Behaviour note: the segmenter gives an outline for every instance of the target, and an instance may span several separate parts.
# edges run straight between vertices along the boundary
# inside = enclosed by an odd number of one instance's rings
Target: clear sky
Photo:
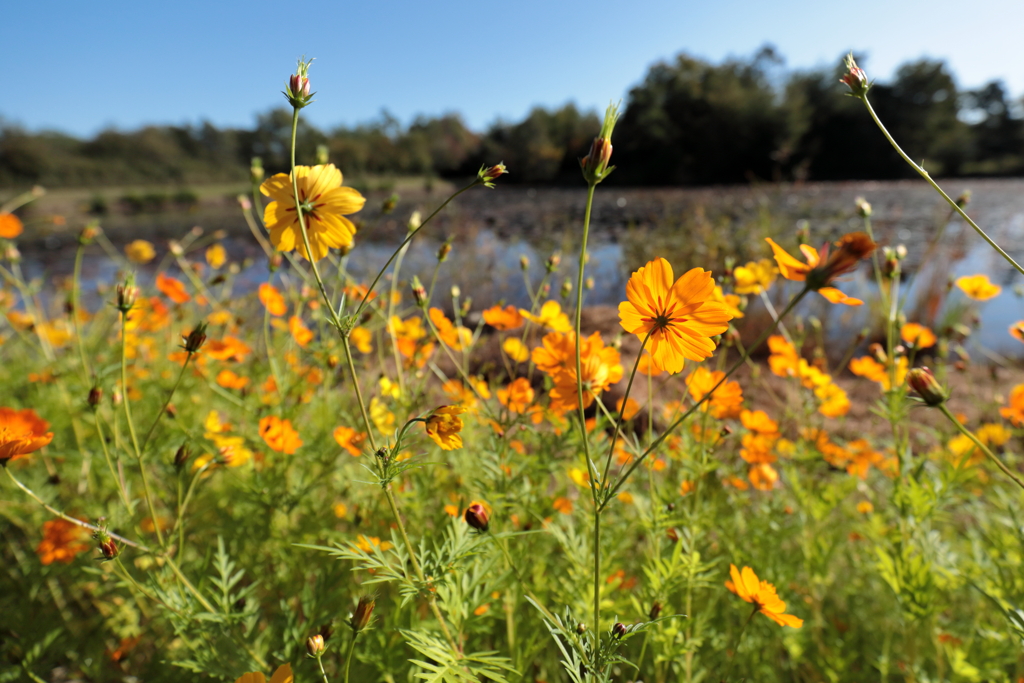
[[[569,101],[596,109],[624,96],[652,64],[682,51],[717,62],[729,56],[748,56],[766,42],[776,46],[792,69],[831,65],[850,48],[865,54],[868,75],[885,81],[902,62],[924,56],[947,59],[962,86],[973,87],[998,77],[1006,81],[1014,97],[1024,93],[1024,61],[1021,57],[1022,0],[865,0],[845,2],[821,0],[675,0],[543,0],[438,2],[401,0],[275,2],[206,0],[85,2],[34,0],[9,4],[4,11],[5,32],[0,45],[0,117],[33,130],[52,129],[88,136],[108,126],[129,129],[148,123],[196,123],[206,119],[219,126],[251,126],[257,113],[286,104],[280,92],[298,56],[317,57],[310,74],[318,101],[304,112],[321,128],[368,121],[385,108],[405,124],[418,113],[461,112],[470,125],[479,130],[499,117],[517,121],[534,105],[557,106]]]

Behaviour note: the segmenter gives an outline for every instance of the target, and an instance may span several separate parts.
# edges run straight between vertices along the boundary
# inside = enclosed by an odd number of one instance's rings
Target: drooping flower
[[[999,295],[1003,289],[990,281],[987,275],[983,274],[977,274],[970,276],[963,276],[955,280],[954,284],[963,291],[966,296],[974,300],[981,301],[986,301]]]
[[[505,331],[516,329],[520,327],[524,324],[524,318],[517,308],[511,305],[503,307],[496,305],[483,311],[483,318],[486,323],[498,330]]]
[[[808,287],[818,292],[832,303],[840,303],[853,306],[861,305],[863,301],[846,295],[836,288],[829,286],[834,279],[853,270],[861,260],[872,253],[877,246],[865,233],[856,232],[845,235],[835,243],[835,250],[830,253],[828,243],[819,252],[804,244],[800,244],[800,250],[806,260],[805,264],[792,256],[770,238],[766,238],[773,251],[774,257],[783,277],[792,281],[806,282]]]
[[[680,372],[686,359],[701,361],[715,353],[715,344],[710,338],[726,331],[732,316],[724,304],[711,300],[715,285],[710,272],[699,268],[693,268],[673,283],[673,269],[666,259],[659,258],[649,262],[634,273],[627,284],[627,301],[620,303],[619,312],[622,327],[642,340],[649,336],[650,352],[656,363],[670,373]]]
[[[734,564],[730,564],[730,579],[725,584],[727,588],[746,602],[754,604],[758,611],[780,625],[801,628],[803,620],[793,615],[785,614],[786,603],[779,598],[774,585],[759,579],[753,570],[749,567],[744,566],[741,573]]]
[[[191,300],[191,296],[187,291],[183,283],[178,279],[168,276],[163,273],[159,273],[156,278],[156,285],[157,289],[175,303],[180,304],[184,304]]]
[[[743,266],[738,266],[733,270],[734,290],[735,294],[758,294],[769,289],[779,274],[779,270],[770,259],[761,259],[755,262],[749,262]]]
[[[313,260],[320,260],[333,248],[349,248],[353,245],[356,226],[345,216],[360,211],[365,203],[365,198],[353,188],[342,186],[342,173],[333,164],[310,166],[296,166],[294,170],[302,210]],[[287,252],[297,249],[304,258],[309,259],[301,233],[291,175],[279,173],[264,181],[260,188],[261,192],[272,199],[265,209],[264,222],[270,234],[270,240],[278,251]]]
[[[298,433],[293,427],[291,421],[274,416],[266,416],[259,421],[259,434],[272,450],[290,455],[303,445]]]
[[[43,523],[43,538],[35,550],[42,564],[47,565],[57,562],[68,564],[72,562],[75,556],[90,549],[91,545],[85,541],[87,534],[83,527],[61,518],[57,518]]]
[[[287,304],[284,297],[276,287],[269,283],[261,283],[258,289],[258,296],[260,301],[264,306],[270,315],[277,317],[282,316],[287,312]]]
[[[269,683],[293,683],[294,679],[293,673],[290,664],[286,663],[278,668],[271,677]],[[253,672],[251,673],[246,673],[236,679],[235,683],[268,683],[263,673],[259,672]]]
[[[441,406],[434,410],[425,422],[425,430],[427,435],[444,450],[452,450],[461,448],[463,444],[460,432],[464,425],[459,415],[465,412],[465,408],[460,405]]]
[[[521,414],[526,412],[528,408],[533,402],[535,395],[534,390],[530,384],[529,380],[523,377],[519,377],[512,382],[508,386],[497,391],[497,396],[500,403],[508,408],[512,412]]]
[[[124,251],[127,257],[131,262],[139,264],[144,264],[154,259],[156,254],[153,244],[145,240],[138,239],[133,241],[124,247]]]
[[[333,436],[338,445],[354,457],[359,457],[362,453],[361,446],[367,438],[367,434],[363,432],[358,432],[353,428],[345,426],[338,426],[333,432]]]
[[[53,433],[48,431],[49,423],[39,418],[33,410],[28,408],[19,411],[8,407],[0,407],[0,465],[5,465],[10,461],[24,457],[49,444],[53,438]]]

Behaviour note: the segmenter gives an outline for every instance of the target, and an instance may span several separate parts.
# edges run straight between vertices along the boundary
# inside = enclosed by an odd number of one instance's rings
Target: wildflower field
[[[457,244],[442,242],[432,269],[414,274],[402,266],[410,245],[462,192],[498,192],[507,167],[495,162],[447,199],[414,212],[390,199],[380,211],[408,222],[407,234],[375,277],[355,278],[366,200],[327,158],[295,159],[295,130],[311,96],[308,62],[301,62],[284,92],[293,110],[291,172],[270,175],[254,160],[251,191],[238,204],[267,265],[265,281],[248,288],[219,236],[194,230],[164,245],[139,237],[116,247],[96,222],[81,229],[71,277],[57,284],[26,277],[17,245],[30,226],[18,216],[40,193],[12,194],[0,208],[0,354],[0,681],[493,681],[1024,681],[1024,441],[1024,375],[1018,361],[997,356],[999,371],[974,366],[968,347],[981,308],[1019,310],[1006,334],[1024,344],[1024,305],[985,272],[949,280],[927,304],[942,324],[923,325],[908,302],[908,259],[927,262],[942,230],[916,256],[890,235],[874,234],[870,204],[857,201],[858,230],[827,235],[806,224],[797,233],[761,234],[748,248],[760,256],[713,273],[693,247],[633,264],[613,317],[587,305],[591,206],[612,166],[617,107],[611,105],[589,150],[579,150],[586,215],[569,229],[574,253],[520,264],[530,304],[474,306],[471,282],[443,290],[437,280],[467,272]],[[1018,245],[999,245],[968,216],[968,197],[952,198],[906,156],[953,218],[970,226],[1021,279]],[[807,302],[867,311],[863,331],[835,330],[806,313]],[[104,253],[119,259],[119,273],[96,292],[83,291],[82,265]],[[843,81],[888,138],[870,103],[868,79],[850,58]],[[860,272],[873,282],[870,299],[855,298],[843,285]]]

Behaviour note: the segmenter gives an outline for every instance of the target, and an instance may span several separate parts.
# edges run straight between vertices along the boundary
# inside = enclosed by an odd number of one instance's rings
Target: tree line
[[[830,69],[788,71],[775,49],[766,46],[752,56],[713,63],[684,54],[652,66],[626,98],[614,138],[616,171],[609,180],[622,185],[695,185],[790,180],[895,179],[912,176],[856,100],[844,96],[841,59]],[[578,182],[578,160],[599,128],[598,114],[569,104],[556,109],[535,108],[520,122],[498,121],[482,132],[470,130],[457,114],[418,118],[406,127],[386,112],[370,123],[324,131],[303,122],[298,133],[299,159],[313,160],[320,145],[349,177],[407,175],[454,179],[471,175],[483,164],[504,161],[512,172],[507,182],[559,185]],[[129,132],[106,130],[87,141],[56,132],[31,133],[0,121],[0,185],[93,186],[137,184],[183,184],[244,180],[252,157],[259,156],[268,172],[287,170],[291,114],[282,107],[260,115],[252,129],[220,129],[207,122],[197,126],[149,126]],[[975,90],[960,89],[949,67],[942,61],[923,59],[902,64],[890,82],[877,82],[869,93],[877,112],[907,153],[936,176],[1024,175],[1024,100],[1013,99],[999,80]]]

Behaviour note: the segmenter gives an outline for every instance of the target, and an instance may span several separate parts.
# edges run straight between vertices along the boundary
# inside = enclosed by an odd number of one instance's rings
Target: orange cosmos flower
[[[219,372],[216,378],[217,384],[223,388],[240,390],[245,388],[250,381],[248,377],[240,376],[228,369],[224,369]]]
[[[472,340],[472,332],[468,329],[464,327],[454,325],[439,308],[431,307],[428,312],[431,321],[434,325],[441,340],[450,348],[457,351],[462,350],[470,344]]]
[[[372,352],[372,343],[373,335],[371,331],[364,327],[358,326],[353,328],[349,336],[352,345],[363,354],[368,354]]]
[[[730,574],[731,580],[726,581],[725,586],[732,592],[748,603],[754,604],[758,611],[780,625],[800,628],[803,623],[802,619],[785,613],[786,605],[778,596],[774,585],[765,581],[760,581],[754,571],[749,567],[744,566],[741,573],[734,564],[730,564]]]
[[[1016,322],[1009,327],[1009,333],[1015,338],[1019,341],[1024,342],[1024,320]]]
[[[903,341],[920,349],[928,348],[932,346],[937,342],[937,338],[933,331],[927,327],[916,323],[907,323],[902,326],[900,334]]]
[[[629,397],[625,402],[625,406],[623,409],[623,399],[619,399],[616,403],[616,412],[622,412],[622,419],[628,421],[633,419],[639,412],[641,408],[640,404],[635,400]]]
[[[705,412],[709,410],[716,419],[724,419],[740,417],[743,398],[741,386],[735,381],[725,381],[715,392],[708,401],[702,405],[701,410]],[[711,371],[701,365],[686,378],[686,385],[690,394],[694,401],[702,400],[725,376],[723,371]]]
[[[778,481],[779,476],[777,470],[768,463],[757,463],[752,466],[748,473],[748,478],[752,486],[756,489],[762,491],[771,491],[775,486]]]
[[[283,316],[287,311],[287,304],[283,296],[278,289],[271,284],[267,283],[261,283],[258,289],[258,296],[260,301],[272,316]]]
[[[637,373],[649,377],[653,377],[661,375],[664,371],[654,360],[647,351],[644,351],[639,361],[637,368]]]
[[[504,331],[516,329],[520,327],[524,324],[524,318],[516,307],[509,305],[503,308],[496,305],[483,311],[483,318],[486,323],[498,330]]]
[[[39,418],[32,409],[24,409],[19,411],[6,407],[0,407],[0,466],[6,465],[8,461],[16,460],[38,450],[51,442],[53,438],[53,433],[48,431],[49,423]]]
[[[531,359],[538,369],[549,375],[554,375],[557,370],[568,369],[570,362],[575,365],[575,335],[571,332],[567,333],[551,332],[544,336],[542,340],[542,345],[534,349],[531,354]],[[588,340],[584,340],[581,344],[581,358],[587,354],[582,345],[587,344]]]
[[[283,420],[275,416],[268,416],[261,419],[259,425],[259,431],[260,435],[272,450],[290,455],[303,445],[298,433],[292,426],[290,420]]]
[[[141,264],[147,263],[155,258],[156,254],[153,244],[145,240],[135,240],[124,247],[124,251],[128,259],[134,263]]]
[[[368,436],[363,432],[358,432],[352,428],[344,426],[339,426],[333,432],[333,436],[338,445],[344,449],[354,457],[360,457],[362,452],[361,446]]]
[[[293,673],[290,664],[287,663],[280,666],[271,677],[269,683],[293,683],[294,679]],[[251,673],[246,673],[236,679],[235,683],[268,683],[265,675],[261,672],[253,672]]]
[[[1020,427],[1024,426],[1024,384],[1014,386],[1010,393],[1008,405],[1000,409],[1000,414],[1015,426]]]
[[[307,327],[299,316],[291,316],[288,323],[289,330],[297,344],[301,347],[305,348],[314,337],[313,332]]]
[[[203,352],[208,356],[216,360],[233,360],[239,362],[243,362],[252,351],[250,347],[238,338],[231,336],[226,336],[221,340],[210,340],[203,346]]]
[[[463,444],[460,433],[464,425],[462,419],[457,416],[467,411],[462,405],[449,405],[435,409],[425,422],[425,430],[427,435],[444,450],[452,450],[462,448]]]
[[[156,278],[156,285],[157,289],[175,303],[180,304],[184,304],[191,300],[191,296],[187,292],[183,283],[175,278],[167,276],[163,273],[159,273]]]
[[[0,214],[0,238],[9,239],[14,239],[23,233],[23,225],[20,219],[13,214],[4,212]]]
[[[650,335],[650,352],[656,363],[670,373],[676,373],[682,370],[684,359],[700,361],[714,354],[715,344],[710,338],[726,331],[733,316],[724,304],[713,300],[715,285],[711,273],[700,268],[691,269],[673,283],[673,269],[666,259],[659,258],[649,262],[634,273],[627,284],[627,301],[619,304],[619,313],[622,327],[642,340]]]
[[[605,346],[599,332],[595,332],[581,343],[581,378],[583,386],[583,398],[584,408],[590,407],[595,398],[622,379],[623,373],[619,352],[613,347]],[[573,339],[569,357],[565,360],[565,364],[555,369],[551,375],[554,385],[550,393],[551,398],[550,409],[559,414],[578,407],[577,380],[575,362],[575,347],[574,334],[564,335]]]
[[[530,349],[517,337],[507,337],[501,346],[503,350],[513,362],[518,363],[525,362],[530,359],[531,353]]]
[[[528,408],[532,403],[535,397],[535,392],[527,378],[519,377],[506,387],[498,390],[497,395],[499,402],[508,408],[511,412],[518,413],[525,413]]]
[[[996,297],[1001,293],[1002,288],[990,281],[987,275],[981,274],[970,276],[963,276],[957,279],[954,284],[963,291],[966,296],[974,300],[983,301]]]
[[[64,519],[59,518],[43,523],[43,538],[36,550],[42,564],[47,565],[57,562],[68,564],[72,562],[76,555],[89,550],[91,545],[83,540],[88,536],[82,527]]]
[[[827,375],[823,376],[829,379],[827,383],[823,384],[815,389],[815,396],[821,400],[818,410],[818,412],[827,417],[840,417],[847,414],[851,408],[851,404],[845,391],[837,385],[831,382],[831,377]]]
[[[539,315],[534,315],[524,309],[519,309],[519,313],[527,320],[556,332],[567,332],[574,329],[566,314],[562,311],[559,303],[553,300],[549,300],[542,305]]]
[[[296,166],[294,170],[313,260],[320,260],[333,248],[348,248],[353,245],[356,226],[344,216],[360,211],[365,203],[365,198],[353,188],[342,186],[343,174],[332,164],[312,166]],[[279,173],[264,181],[260,188],[261,192],[272,199],[265,209],[264,222],[269,232],[270,240],[278,251],[287,252],[297,249],[302,256],[310,260],[305,247],[298,218],[292,178],[290,174]]]
[[[862,300],[849,297],[836,288],[828,286],[834,279],[855,269],[860,260],[871,254],[877,246],[864,232],[846,234],[835,243],[836,248],[830,255],[828,243],[818,252],[808,245],[800,245],[800,250],[806,260],[806,264],[801,262],[792,256],[770,238],[766,238],[773,251],[776,262],[783,277],[792,281],[807,282],[808,287],[818,292],[832,303],[842,303],[848,305],[862,305]]]

